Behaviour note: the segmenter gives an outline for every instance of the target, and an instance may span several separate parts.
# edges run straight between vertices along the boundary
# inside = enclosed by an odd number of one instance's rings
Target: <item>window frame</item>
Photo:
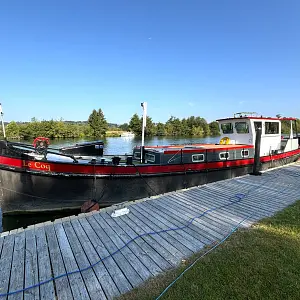
[[[233,134],[234,132],[234,127],[232,122],[228,122],[226,123],[221,123],[221,127],[220,125],[223,134]],[[230,124],[231,126],[231,132],[224,132],[223,128],[222,127],[223,125],[227,125]]]
[[[224,151],[226,152],[220,152],[219,155],[219,159],[222,160],[228,160],[230,158],[230,154],[229,151]],[[227,157],[221,157],[222,154],[227,154]]]
[[[241,151],[241,155],[243,158],[248,157],[249,157],[249,152],[249,150],[247,149],[242,149]],[[247,151],[248,153],[247,155],[243,154],[243,152],[244,152]]]
[[[148,162],[152,163],[155,163],[155,159],[156,161],[155,157],[156,158],[154,154],[150,153],[145,153],[145,162],[146,160],[148,164]],[[148,156],[152,156],[154,159],[153,160],[148,158],[150,157]]]
[[[264,128],[264,134],[267,135],[272,136],[281,134],[279,132],[280,127],[279,124],[280,126],[279,122],[265,121]],[[277,124],[277,126],[278,132],[276,133],[267,133],[266,131],[267,127],[267,123],[272,124]]]
[[[193,164],[195,162],[204,162],[205,160],[205,155],[202,153],[198,154],[193,154],[192,156],[192,160]],[[204,158],[200,160],[195,160],[194,157],[195,156],[201,156]]]
[[[235,127],[234,125],[236,133],[239,134],[249,134],[250,130],[249,129],[250,126],[248,125],[250,124],[245,121],[238,121],[236,122],[235,123]],[[236,125],[240,123],[244,123],[246,125],[247,131],[248,132],[238,132],[237,127]]]

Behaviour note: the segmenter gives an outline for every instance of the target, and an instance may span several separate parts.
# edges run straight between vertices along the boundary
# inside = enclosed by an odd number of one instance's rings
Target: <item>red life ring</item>
[[[38,137],[34,139],[33,144],[34,148],[36,149],[37,153],[44,154],[47,152],[47,149],[50,143],[50,142],[49,138],[42,137]]]
[[[50,142],[49,138],[42,137],[38,137],[36,138],[35,138],[33,142],[33,145],[35,148],[39,145],[37,144],[41,144],[39,142],[45,143],[47,147],[49,146]]]

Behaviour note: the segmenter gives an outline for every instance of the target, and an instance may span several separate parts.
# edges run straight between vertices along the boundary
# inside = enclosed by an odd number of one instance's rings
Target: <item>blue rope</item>
[[[154,235],[171,231],[176,231],[184,229],[188,227],[192,224],[194,220],[202,217],[212,212],[238,203],[245,198],[249,191],[245,194],[239,193],[234,195],[234,196],[229,198],[230,202],[226,204],[209,209],[200,214],[189,219],[185,225],[178,227],[170,227],[166,229],[155,231],[148,232],[138,235],[130,240],[121,247],[112,253],[101,259],[89,266],[84,268],[68,272],[59,275],[40,282],[22,289],[0,294],[0,297],[8,297],[6,296],[17,294],[48,283],[61,278],[74,274],[86,271],[94,267],[105,260],[113,256],[122,250],[126,247],[131,243],[137,239],[145,236]],[[234,202],[233,199],[237,199]]]
[[[250,218],[254,213],[252,213],[241,221],[234,227],[232,228],[231,232],[227,235],[220,241],[210,249],[203,254],[199,257],[182,272],[176,279],[167,286],[164,290],[156,299],[157,300],[161,298],[179,279],[188,271],[201,259],[209,253],[211,252],[227,240],[242,224],[244,222]]]

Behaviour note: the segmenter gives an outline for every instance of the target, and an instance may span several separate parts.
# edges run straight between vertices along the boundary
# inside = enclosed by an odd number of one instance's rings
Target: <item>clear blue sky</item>
[[[177,0],[136,0],[132,1],[72,0],[0,0],[0,97],[7,120],[28,120],[32,117],[44,119],[86,120],[93,108],[102,108],[108,121],[119,123],[127,122],[134,112],[141,114],[140,102],[148,101],[150,116],[156,121],[165,121],[172,115],[182,118],[192,115],[200,115],[209,121],[229,116],[238,111],[252,111],[271,116],[280,113],[287,116],[300,116],[300,0],[254,0],[250,1],[236,0],[221,1]]]

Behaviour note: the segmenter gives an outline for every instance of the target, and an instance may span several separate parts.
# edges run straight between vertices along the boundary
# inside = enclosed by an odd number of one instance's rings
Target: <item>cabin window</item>
[[[236,130],[238,134],[249,133],[249,127],[247,122],[236,122],[235,125]]]
[[[277,122],[265,122],[265,134],[279,134],[279,123]]]
[[[147,153],[145,155],[145,161],[147,162],[154,163],[155,161],[155,155]]]
[[[234,133],[233,132],[233,127],[232,123],[223,123],[222,125],[221,123],[221,128],[223,133],[226,134]]]
[[[141,155],[141,153],[139,152],[134,152],[134,158],[136,159],[140,159]]]
[[[229,152],[222,152],[218,154],[220,155],[219,156],[220,160],[225,160],[229,159],[230,155],[229,156]]]
[[[249,150],[242,150],[241,152],[241,156],[244,157],[249,157]]]
[[[204,160],[204,154],[194,154],[196,155],[192,155],[192,162],[203,162]]]

